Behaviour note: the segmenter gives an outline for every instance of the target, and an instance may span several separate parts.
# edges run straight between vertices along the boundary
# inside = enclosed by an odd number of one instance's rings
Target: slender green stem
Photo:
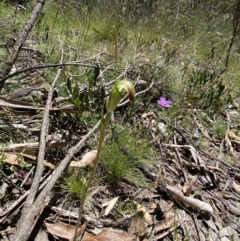
[[[91,174],[86,186],[83,191],[78,214],[78,218],[77,222],[74,236],[73,241],[76,241],[77,239],[78,233],[77,233],[80,222],[82,215],[85,202],[88,190],[92,182],[93,181],[97,166],[98,163],[100,158],[101,149],[105,136],[106,128],[111,118],[112,112],[108,112],[105,116],[102,116],[102,118],[100,126],[100,138],[98,143],[97,154]]]
[[[135,90],[133,86],[130,81],[124,80],[120,80],[122,81],[115,82],[111,92],[106,101],[106,106],[107,114],[104,116],[102,111],[102,114],[100,126],[100,136],[98,144],[97,153],[96,159],[95,159],[93,168],[89,178],[83,191],[79,208],[78,218],[75,231],[74,238],[70,241],[75,241],[77,240],[78,232],[77,232],[80,222],[82,215],[85,202],[88,190],[94,178],[98,162],[99,162],[101,150],[103,143],[107,126],[111,118],[112,114],[114,111],[118,104],[127,93],[129,98],[132,102],[134,100]]]

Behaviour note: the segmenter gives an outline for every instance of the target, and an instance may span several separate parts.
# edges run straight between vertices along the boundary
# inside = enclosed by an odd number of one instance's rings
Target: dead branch
[[[167,185],[169,184],[164,183],[163,185],[165,189],[171,193],[176,199],[186,206],[189,206],[195,209],[203,212],[213,213],[213,208],[208,204],[202,201],[192,197],[183,196],[185,195],[177,188],[173,186]]]
[[[104,52],[101,52],[90,58],[65,63],[51,64],[42,64],[33,66],[18,70],[11,74],[8,74],[4,76],[2,76],[0,80],[0,86],[2,81],[3,82],[4,82],[9,79],[20,74],[28,72],[35,70],[49,68],[53,68],[69,66],[76,66],[89,67],[94,68],[98,66],[94,64],[84,63],[84,62],[95,59],[95,58],[103,53]],[[119,74],[120,72],[120,70],[116,70],[113,68],[108,68],[109,70],[118,72]],[[104,69],[107,67],[105,66],[99,66],[100,69]]]
[[[69,149],[67,154],[64,159],[60,162],[59,166],[55,169],[55,171],[52,175],[47,184],[43,189],[29,209],[25,219],[24,221],[24,225],[22,225],[21,230],[19,229],[18,228],[14,236],[14,240],[17,241],[26,241],[28,238],[31,232],[30,227],[32,227],[32,224],[38,215],[41,210],[41,205],[44,201],[62,173],[65,169],[73,156],[81,149],[83,145],[86,141],[98,128],[100,124],[99,120],[96,125],[90,130],[86,136],[73,147]]]
[[[39,142],[36,142],[32,143],[24,143],[14,144],[10,144],[7,146],[0,146],[0,151],[11,152],[19,152],[24,150],[27,151],[35,151],[39,149]],[[50,149],[54,148],[58,148],[65,147],[67,145],[66,141],[50,141],[46,142],[46,148]]]
[[[50,89],[48,93],[48,97],[44,113],[42,125],[41,130],[39,145],[39,149],[37,161],[37,166],[34,178],[25,204],[23,209],[22,214],[18,222],[18,230],[20,233],[22,229],[24,229],[26,217],[28,215],[29,209],[32,205],[34,202],[39,186],[39,185],[43,171],[44,165],[44,159],[46,146],[47,136],[49,124],[49,117],[50,109],[52,101],[53,93],[55,84],[57,81],[60,75],[61,71],[61,69],[59,69]],[[30,232],[31,231],[31,227],[29,227]]]

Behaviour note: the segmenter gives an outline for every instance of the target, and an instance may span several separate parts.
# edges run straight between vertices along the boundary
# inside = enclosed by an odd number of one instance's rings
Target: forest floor
[[[72,46],[66,45],[59,39],[58,43],[60,55],[60,61],[46,64],[46,55],[41,46],[32,35],[24,45],[3,89],[0,98],[0,178],[0,240],[14,241],[14,236],[27,197],[31,191],[41,158],[44,157],[43,168],[37,192],[29,211],[38,210],[37,217],[29,227],[31,240],[73,240],[77,221],[82,192],[95,158],[99,134],[99,122],[104,105],[114,82],[121,79],[129,79],[136,89],[135,102],[131,103],[125,99],[118,105],[107,131],[101,157],[94,180],[88,193],[78,233],[79,239],[84,241],[137,240],[202,240],[238,241],[240,236],[240,101],[236,93],[227,93],[229,85],[224,83],[225,75],[227,71],[195,62],[194,69],[190,75],[189,64],[181,62],[186,56],[182,53],[166,53],[165,45],[169,40],[164,39],[160,45],[154,42],[143,46],[129,58],[125,65],[117,64],[117,58],[112,51],[121,52],[122,46],[115,41],[112,49],[94,47],[92,54],[88,51],[73,60],[69,57],[75,51]],[[185,87],[181,89],[167,79],[171,77],[169,66],[174,66],[176,78]],[[6,50],[10,47],[8,43],[1,42],[1,48]],[[54,79],[57,83],[51,87]],[[41,149],[45,143],[47,149]],[[124,62],[120,53],[119,59]],[[73,37],[77,34],[71,31]],[[158,56],[165,56],[163,60]]]

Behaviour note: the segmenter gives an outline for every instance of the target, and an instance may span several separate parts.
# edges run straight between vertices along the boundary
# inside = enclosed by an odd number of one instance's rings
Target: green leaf
[[[191,101],[195,103],[197,103],[199,100],[199,98],[195,96],[191,98]]]
[[[79,107],[81,104],[81,102],[79,98],[74,99],[74,102],[73,102],[76,107]]]
[[[221,71],[220,70],[219,76],[223,75],[226,71],[228,69],[226,68],[224,69]]]
[[[69,93],[67,89],[62,87],[63,86],[56,86],[57,89],[61,96],[66,97],[70,96],[69,95]]]
[[[98,77],[100,74],[100,67],[97,65],[94,69],[94,84],[93,82],[94,86],[96,85],[96,81]]]
[[[67,84],[66,82],[68,90],[72,95],[72,88],[70,79],[67,79]]]
[[[214,95],[214,90],[210,92],[208,96],[208,100],[206,101],[209,102],[205,104],[208,104],[207,107],[211,106],[212,103],[214,99],[213,97]]]
[[[217,98],[219,98],[223,92],[225,88],[225,85],[221,85],[223,84],[221,82],[218,86],[218,93]]]
[[[73,98],[74,99],[78,98],[79,94],[79,88],[77,84],[75,86],[72,94]]]

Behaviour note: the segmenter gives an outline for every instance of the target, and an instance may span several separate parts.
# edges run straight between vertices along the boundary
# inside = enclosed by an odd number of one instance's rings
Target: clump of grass
[[[151,148],[148,147],[146,142],[142,139],[140,140],[134,137],[129,129],[125,129],[119,134],[117,138],[113,135],[112,141],[104,146],[102,151],[101,162],[104,167],[109,172],[106,177],[107,182],[112,185],[118,184],[120,179],[125,179],[137,185],[146,185],[148,182],[148,180],[140,169],[143,164],[149,164],[153,163],[153,154]]]
[[[79,168],[69,168],[64,174],[60,187],[69,194],[69,199],[72,200],[79,200],[80,198],[80,202],[83,202],[83,197],[85,190],[87,186],[88,176],[88,170]],[[89,209],[91,206],[93,200],[91,195],[88,193],[85,198],[84,202],[85,206]],[[94,189],[90,186],[89,190],[90,194],[93,190]],[[95,183],[97,180],[99,183],[100,179],[94,178]]]
[[[131,215],[136,213],[136,204],[135,206],[134,202],[127,202],[120,199],[116,208],[117,212],[116,213],[116,220],[120,219],[123,217],[121,216],[127,215]]]
[[[231,90],[225,82],[224,75],[226,69],[221,70],[213,68],[207,68],[204,66],[199,66],[198,68],[194,68],[188,77],[185,82],[185,89],[186,89],[184,94],[185,98],[188,102],[201,109],[211,109],[220,110],[225,107],[228,103],[232,103]]]
[[[182,125],[186,128],[190,128],[192,124],[192,122],[189,117],[185,116],[184,116],[182,120]]]
[[[216,120],[213,122],[212,129],[213,127],[213,132],[216,136],[217,135],[218,138],[223,139],[225,136],[227,129],[227,125],[226,121],[221,120],[219,119],[220,120]]]
[[[84,190],[85,190],[87,182],[86,178],[87,174],[83,169],[77,169],[79,170],[70,171],[70,170],[66,172],[65,176],[63,177],[63,181],[61,185],[62,188],[70,193],[73,198],[78,198],[82,196]]]
[[[207,150],[208,146],[209,148],[209,143],[205,138],[201,136],[198,141],[198,147],[199,145],[200,149]]]

